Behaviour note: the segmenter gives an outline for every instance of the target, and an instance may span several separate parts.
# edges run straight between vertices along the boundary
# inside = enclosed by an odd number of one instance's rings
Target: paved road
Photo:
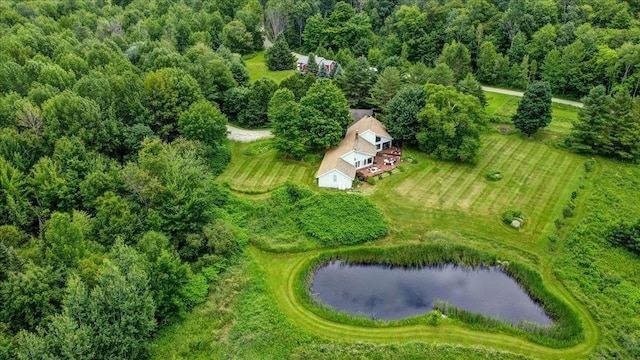
[[[521,97],[523,96],[523,92],[509,90],[497,88],[482,86],[482,88],[484,91],[497,93]],[[580,102],[556,98],[552,98],[552,102],[569,105],[572,106],[581,108],[585,105]]]
[[[255,141],[261,139],[273,137],[273,135],[270,130],[249,130],[238,128],[227,124],[228,139],[243,142],[250,142]]]

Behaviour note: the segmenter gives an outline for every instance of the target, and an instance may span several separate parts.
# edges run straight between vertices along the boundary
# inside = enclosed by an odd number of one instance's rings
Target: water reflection
[[[479,268],[471,269],[459,267],[451,264],[431,267],[413,268],[391,267],[383,265],[352,265],[337,260],[319,268],[313,278],[311,291],[323,303],[347,313],[382,320],[399,320],[429,312],[435,300],[443,300],[462,309],[492,317],[505,319],[515,324],[523,320],[549,326],[552,322],[542,308],[532,300],[516,281],[497,268]]]

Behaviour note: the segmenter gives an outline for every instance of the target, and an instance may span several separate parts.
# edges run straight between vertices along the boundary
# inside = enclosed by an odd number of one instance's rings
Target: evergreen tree
[[[267,49],[264,54],[266,62],[268,69],[274,71],[295,69],[296,65],[296,57],[292,53],[284,37],[280,36],[273,45],[273,46]]]
[[[395,67],[388,67],[382,72],[373,86],[370,93],[371,95],[370,103],[385,111],[388,103],[396,94],[401,88],[403,83],[400,71]]]
[[[599,153],[608,153],[611,149],[611,145],[609,142],[609,136],[611,125],[609,119],[611,111],[611,97],[606,94],[606,90],[604,86],[600,85],[592,89],[589,94],[582,99],[584,106],[579,112],[578,120],[574,125],[573,131],[567,140],[567,144],[574,150],[578,152],[590,154]]]
[[[475,96],[480,102],[483,107],[486,107],[487,103],[485,95],[479,82],[478,82],[473,74],[470,73],[456,85],[456,89],[460,92],[470,95]]]
[[[324,79],[329,78],[329,73],[327,72],[325,64],[321,64],[318,71],[317,76],[320,79]]]
[[[336,82],[339,87],[344,93],[348,100],[349,104],[352,108],[371,108],[368,103],[371,89],[376,80],[377,74],[371,67],[368,61],[365,57],[360,57],[348,65],[345,70],[345,75],[337,79]]]
[[[344,72],[340,64],[341,63],[337,63],[331,70],[328,77],[333,79],[339,76],[345,75],[344,74]]]
[[[531,84],[526,91],[518,106],[517,112],[512,119],[517,129],[530,136],[536,133],[538,129],[546,127],[551,121],[551,89],[549,83],[539,81]]]
[[[317,63],[315,54],[311,53],[308,57],[307,66],[307,72],[308,72],[314,75],[317,75],[319,68],[318,63]]]

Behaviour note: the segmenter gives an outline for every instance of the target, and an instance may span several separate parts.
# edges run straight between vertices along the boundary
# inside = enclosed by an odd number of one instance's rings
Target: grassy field
[[[516,112],[520,98],[519,97],[489,92],[484,92],[488,103],[485,111],[489,118],[497,118],[509,124],[511,118]],[[568,134],[572,128],[572,122],[577,120],[577,109],[571,106],[557,103],[552,103],[552,123],[544,130],[551,132],[564,135]]]
[[[624,305],[626,299],[637,299],[634,291],[640,287],[634,274],[640,274],[640,268],[634,261],[624,266],[624,272],[616,272],[614,262],[629,257],[600,244],[566,243],[569,236],[579,241],[589,214],[598,214],[603,202],[633,207],[637,199],[616,200],[615,196],[627,192],[638,193],[637,172],[630,174],[628,166],[599,162],[595,173],[585,173],[586,158],[554,147],[538,139],[530,140],[517,133],[504,134],[486,133],[483,137],[479,163],[474,166],[437,161],[415,150],[405,149],[404,157],[412,156],[418,163],[403,163],[405,170],[386,177],[373,186],[365,185],[359,190],[382,209],[390,229],[390,235],[364,246],[389,246],[425,242],[457,243],[496,254],[499,258],[518,260],[542,274],[546,288],[577,312],[583,323],[585,341],[570,348],[552,349],[506,334],[476,331],[445,319],[436,326],[417,325],[382,328],[359,327],[333,322],[316,315],[297,298],[294,287],[298,274],[321,250],[298,249],[294,252],[278,253],[249,249],[241,267],[227,280],[232,291],[219,290],[220,294],[159,336],[155,350],[156,358],[291,358],[295,359],[334,358],[386,358],[391,352],[401,358],[550,358],[581,359],[593,354],[627,357],[640,347],[634,332],[640,335],[640,322],[633,318],[637,306]],[[268,140],[250,144],[232,143],[232,161],[219,179],[238,192],[264,195],[248,199],[269,197],[269,192],[288,181],[316,190],[314,175],[318,164],[282,160],[270,146]],[[501,214],[508,208],[521,209],[527,219],[524,227],[518,231],[501,222]],[[506,112],[518,105],[511,96],[491,97],[488,112]],[[555,130],[576,116],[576,109],[555,106],[554,113]],[[563,212],[575,190],[577,194],[575,217],[564,218]],[[491,169],[500,170],[504,178],[493,183],[484,176]],[[286,226],[261,235],[275,237],[288,231]],[[608,289],[596,302],[589,294]],[[612,213],[630,213],[608,204]],[[596,233],[594,242],[602,241]],[[594,249],[603,256],[594,256]],[[609,181],[594,181],[604,177]]]
[[[317,165],[304,162],[290,160],[283,160],[274,149],[269,146],[271,140],[262,140],[256,143],[249,144],[237,142],[231,142],[232,159],[225,171],[217,178],[221,182],[227,182],[233,191],[256,194],[271,191],[289,181],[309,187],[315,187],[315,174],[317,170]]]
[[[250,81],[252,82],[259,79],[263,77],[267,77],[272,79],[278,83],[292,75],[298,71],[296,70],[274,71],[269,70],[266,65],[264,58],[264,51],[262,51],[257,53],[252,57],[244,60],[246,67],[249,72],[250,76]]]
[[[433,160],[421,153],[410,150],[409,154],[418,160],[418,164],[407,164],[405,172],[387,178],[377,184],[378,188],[371,197],[383,210],[390,224],[396,224],[395,228],[411,233],[417,229],[448,230],[507,241],[534,242],[544,233],[552,230],[554,218],[559,217],[570,193],[578,188],[583,170],[584,158],[535,141],[526,140],[519,135],[488,134],[483,136],[479,163],[473,166]],[[501,223],[501,214],[509,208],[522,210],[527,221],[521,230],[515,230]],[[501,171],[503,179],[499,181],[488,181],[484,175],[492,169]]]

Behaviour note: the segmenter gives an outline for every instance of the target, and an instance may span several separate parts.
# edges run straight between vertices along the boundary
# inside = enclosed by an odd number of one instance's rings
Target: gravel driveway
[[[273,135],[270,130],[251,130],[241,129],[230,125],[226,125],[227,129],[228,138],[231,140],[243,142],[250,142],[255,141],[261,139],[273,137]]]
[[[504,89],[490,87],[482,86],[482,88],[484,91],[497,93],[521,97],[523,96],[523,92],[515,91]],[[580,102],[562,99],[556,98],[552,98],[552,102],[569,105],[572,106],[581,108],[585,105]]]

